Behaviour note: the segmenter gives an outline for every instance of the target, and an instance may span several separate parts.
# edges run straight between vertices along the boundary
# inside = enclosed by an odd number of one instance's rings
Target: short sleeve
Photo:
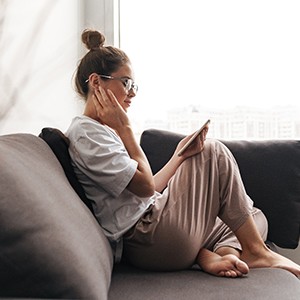
[[[114,197],[118,197],[127,186],[136,172],[137,166],[137,162],[130,158],[120,138],[109,128],[100,124],[88,123],[82,123],[78,130],[76,132],[76,137],[73,143],[73,160],[77,167],[91,180],[97,185],[101,183],[101,188]]]

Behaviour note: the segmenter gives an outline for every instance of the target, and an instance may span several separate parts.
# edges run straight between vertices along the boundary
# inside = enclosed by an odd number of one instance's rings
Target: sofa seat
[[[109,299],[114,300],[125,299],[136,300],[140,299],[155,300],[159,299],[168,300],[197,300],[201,299],[206,300],[214,300],[218,299],[227,300],[276,300],[300,300],[300,280],[295,276],[289,272],[281,269],[274,269],[266,268],[250,270],[249,274],[242,278],[227,278],[215,277],[196,269],[177,272],[147,272],[124,264],[116,266],[113,272],[111,286],[109,293]]]

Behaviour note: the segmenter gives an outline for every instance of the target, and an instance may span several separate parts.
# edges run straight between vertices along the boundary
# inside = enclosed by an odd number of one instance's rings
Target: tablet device
[[[178,153],[178,156],[181,156],[184,152],[192,143],[201,133],[205,127],[206,128],[209,125],[210,121],[211,120],[207,120],[200,129],[196,131],[190,139],[182,148]]]

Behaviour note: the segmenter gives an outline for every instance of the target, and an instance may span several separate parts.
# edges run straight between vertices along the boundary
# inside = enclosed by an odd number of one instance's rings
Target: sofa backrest
[[[110,283],[113,263],[112,251],[106,238],[94,217],[83,203],[70,185],[60,164],[47,144],[41,138],[28,134],[14,134],[0,137],[0,284],[0,296],[15,297],[82,299],[106,299]]]
[[[294,140],[272,140],[270,141],[222,141],[231,151],[238,163],[243,181],[247,192],[258,208],[262,209],[268,219],[269,227],[268,239],[280,247],[295,249],[299,243],[300,223],[300,141]],[[141,145],[147,156],[153,171],[155,173],[167,162],[173,153],[178,142],[185,136],[167,131],[150,129],[144,132],[141,137]]]

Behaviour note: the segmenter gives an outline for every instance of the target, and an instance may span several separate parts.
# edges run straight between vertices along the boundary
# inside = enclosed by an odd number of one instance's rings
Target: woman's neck
[[[90,98],[87,98],[83,114],[84,114],[84,115],[96,120],[97,118],[97,117],[94,104],[92,98],[93,97],[88,97]]]

